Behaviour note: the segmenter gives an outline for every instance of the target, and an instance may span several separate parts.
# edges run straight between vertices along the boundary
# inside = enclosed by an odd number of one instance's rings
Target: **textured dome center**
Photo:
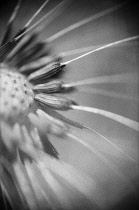
[[[4,116],[9,117],[15,115],[16,115],[25,111],[30,107],[33,102],[33,93],[31,85],[24,76],[19,73],[12,70],[10,72],[9,69],[5,66],[1,67],[0,68],[0,116]]]

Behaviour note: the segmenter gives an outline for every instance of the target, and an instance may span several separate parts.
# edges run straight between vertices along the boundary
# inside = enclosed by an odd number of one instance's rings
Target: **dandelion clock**
[[[138,32],[137,3],[128,1],[93,1],[57,0],[35,1],[31,0],[25,1],[18,0],[10,1],[6,0],[0,2],[0,175],[1,209],[46,210],[92,210],[137,209],[138,179],[138,134],[139,130],[138,115],[138,43],[139,36]]]

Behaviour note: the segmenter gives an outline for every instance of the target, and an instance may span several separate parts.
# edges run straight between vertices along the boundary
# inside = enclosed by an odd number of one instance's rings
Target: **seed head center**
[[[9,117],[17,115],[25,111],[30,107],[33,102],[33,94],[32,87],[31,85],[23,75],[19,73],[12,70],[11,72],[9,69],[0,67],[0,116]]]

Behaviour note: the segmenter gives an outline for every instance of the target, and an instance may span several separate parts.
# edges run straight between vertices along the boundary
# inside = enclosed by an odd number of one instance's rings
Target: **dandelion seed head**
[[[0,105],[0,116],[2,116],[5,118],[9,118],[22,113],[25,113],[32,104],[33,102],[33,95],[32,86],[23,75],[17,72],[14,68],[10,70],[9,71],[9,67],[5,65],[4,65],[0,67],[0,78],[1,82],[0,89],[0,98],[1,96]]]
[[[20,4],[22,5],[24,1],[16,0],[17,4],[10,19],[6,27],[6,31],[3,37],[0,48],[0,182],[2,191],[9,202],[13,209],[29,209],[33,210],[54,209],[89,209],[108,209],[110,205],[124,195],[124,191],[134,190],[134,186],[131,185],[130,172],[123,167],[123,162],[134,169],[132,178],[136,177],[136,166],[138,162],[136,157],[128,148],[133,146],[126,140],[127,148],[122,148],[122,144],[116,135],[116,140],[108,137],[105,133],[113,128],[114,122],[122,124],[124,130],[127,125],[129,133],[132,128],[134,133],[138,130],[138,122],[123,115],[117,113],[115,108],[111,110],[112,106],[107,111],[107,106],[113,96],[111,96],[115,91],[107,92],[104,86],[104,91],[97,89],[97,85],[104,85],[112,87],[116,84],[128,84],[135,83],[133,72],[129,74],[117,72],[119,65],[114,68],[116,71],[114,75],[105,75],[105,62],[109,72],[112,71],[107,58],[104,61],[104,70],[99,64],[97,69],[94,60],[83,60],[90,56],[97,55],[99,59],[101,58],[98,63],[102,62],[101,52],[120,45],[124,43],[124,47],[130,42],[137,40],[139,35],[135,34],[125,37],[116,35],[103,43],[101,39],[98,46],[87,47],[69,51],[64,44],[64,36],[75,30],[78,46],[81,40],[83,40],[83,46],[88,40],[91,45],[94,45],[96,32],[98,36],[99,26],[95,31],[95,26],[91,22],[100,18],[103,22],[103,16],[108,16],[114,12],[114,17],[117,16],[116,12],[126,4],[122,3],[113,7],[107,8],[96,13],[94,8],[96,4],[93,0],[93,10],[90,6],[91,16],[79,19],[76,23],[76,17],[74,23],[61,30],[60,31],[59,24],[54,24],[58,31],[49,37],[49,25],[47,28],[46,38],[42,41],[41,36],[45,28],[49,24],[70,4],[71,0],[63,0],[58,4],[54,1],[45,0],[42,5],[19,31],[15,35],[13,26],[16,22],[14,20],[18,12]],[[94,99],[92,95],[88,97],[89,91],[84,95],[80,96],[72,95],[73,92],[78,94],[82,93],[86,85],[96,85],[96,93],[100,93],[111,98],[107,100],[107,103],[103,100]],[[58,38],[57,44],[66,50],[59,55],[55,54],[57,46],[53,49],[49,49]],[[37,16],[48,3],[48,11],[39,20],[35,20]],[[71,16],[71,23],[74,16],[74,10],[78,14],[77,2],[71,1],[74,7],[70,14]],[[77,47],[74,41],[69,37],[67,41],[67,46],[73,47]],[[56,4],[56,6],[49,11],[49,3]],[[115,96],[123,99],[124,92]],[[67,18],[61,23],[61,16],[59,20],[63,28]],[[84,31],[83,27],[89,24],[89,30]],[[86,9],[81,6],[80,14],[85,12]],[[65,57],[75,55],[66,61]],[[87,72],[88,70],[92,72],[91,77]],[[77,29],[81,26],[81,34]],[[98,77],[94,77],[96,69]],[[80,68],[72,63],[78,63]],[[123,192],[119,187],[120,184],[123,189]],[[60,43],[61,36],[63,47]],[[73,70],[73,75],[68,77]],[[61,73],[66,76],[61,78]],[[108,124],[103,122],[110,120]],[[95,130],[95,124],[99,129]],[[100,1],[99,7],[103,6]],[[90,29],[93,33],[90,36]],[[95,116],[101,119],[96,120]],[[130,97],[125,97],[127,101]],[[109,35],[112,32],[108,30]],[[104,128],[106,131],[103,135]],[[76,52],[79,56],[75,56]],[[115,58],[112,59],[116,63]],[[64,67],[68,64],[67,68]]]

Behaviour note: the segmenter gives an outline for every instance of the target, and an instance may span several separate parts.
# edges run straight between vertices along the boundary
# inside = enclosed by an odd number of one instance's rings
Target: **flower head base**
[[[19,73],[14,69],[10,70],[6,65],[0,68],[0,78],[1,82],[0,89],[0,98],[1,96],[0,105],[0,117],[7,118],[9,118],[15,116],[22,113],[22,114],[26,112],[32,104],[33,102],[33,96],[32,85],[27,81],[23,75]]]

